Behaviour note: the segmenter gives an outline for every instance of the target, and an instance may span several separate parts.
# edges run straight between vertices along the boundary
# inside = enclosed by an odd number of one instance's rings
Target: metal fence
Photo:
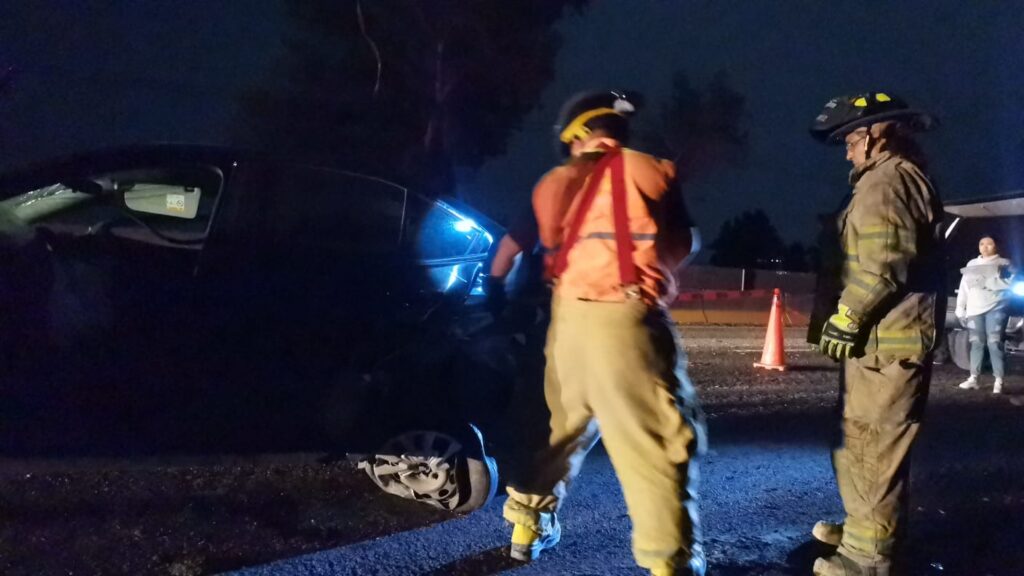
[[[678,276],[680,292],[679,298],[672,307],[672,315],[677,322],[685,324],[767,325],[774,291],[777,287],[782,293],[785,314],[784,319],[787,326],[806,326],[812,309],[815,278],[814,274],[748,269],[736,269],[705,266],[697,266],[683,269]]]
[[[813,294],[816,275],[811,273],[799,273],[748,268],[744,269],[707,266],[692,266],[683,269],[677,274],[680,292],[712,290],[721,291],[771,290],[778,288],[785,293],[794,294]]]

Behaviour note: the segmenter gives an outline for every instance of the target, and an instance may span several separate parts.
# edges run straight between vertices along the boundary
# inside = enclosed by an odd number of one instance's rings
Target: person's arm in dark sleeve
[[[506,233],[501,239],[490,265],[489,273],[484,280],[485,293],[487,307],[495,317],[500,316],[505,307],[507,299],[506,292],[506,278],[514,265],[516,256],[520,254],[521,248],[510,234]]]

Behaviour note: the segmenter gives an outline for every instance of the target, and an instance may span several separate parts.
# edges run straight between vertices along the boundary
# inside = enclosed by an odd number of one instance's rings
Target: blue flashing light
[[[1011,289],[1012,293],[1017,296],[1024,296],[1024,281],[1019,281],[1012,284]]]
[[[453,226],[455,230],[462,233],[466,233],[470,232],[478,227],[474,221],[470,219],[461,219],[463,220],[456,221]]]

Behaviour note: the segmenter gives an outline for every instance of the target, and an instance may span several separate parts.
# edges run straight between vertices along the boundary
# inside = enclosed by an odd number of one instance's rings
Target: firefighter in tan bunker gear
[[[536,186],[532,197],[542,243],[548,253],[548,275],[555,280],[551,319],[546,346],[545,397],[551,413],[549,442],[532,460],[528,477],[510,483],[503,516],[513,524],[511,556],[528,562],[559,541],[558,510],[586,455],[600,435],[622,487],[633,528],[632,545],[636,563],[656,574],[704,574],[705,562],[699,539],[695,458],[705,440],[696,394],[686,374],[685,357],[664,306],[675,296],[674,271],[692,251],[696,239],[675,179],[674,164],[624,147],[628,134],[627,116],[635,110],[628,97],[608,92],[578,95],[563,107],[558,140],[569,159],[546,174]]]
[[[910,133],[929,129],[938,124],[934,118],[883,92],[832,99],[812,125],[811,134],[825,143],[844,144],[853,167],[850,177],[853,194],[836,223],[841,275],[832,298],[830,318],[813,319],[809,339],[819,344],[822,353],[842,362],[841,381],[843,407],[841,445],[832,453],[836,478],[846,515],[842,523],[818,522],[812,533],[816,538],[838,547],[836,554],[815,561],[815,576],[894,575],[893,559],[905,531],[909,477],[909,454],[920,425],[930,382],[931,355],[943,291],[940,229],[942,205],[924,169],[924,160]]]

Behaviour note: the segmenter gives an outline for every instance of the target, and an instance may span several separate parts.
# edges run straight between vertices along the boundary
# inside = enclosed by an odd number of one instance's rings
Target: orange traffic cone
[[[754,367],[782,371],[786,370],[785,359],[783,325],[784,310],[780,290],[776,288],[774,292],[772,304],[761,361],[753,364]]]

